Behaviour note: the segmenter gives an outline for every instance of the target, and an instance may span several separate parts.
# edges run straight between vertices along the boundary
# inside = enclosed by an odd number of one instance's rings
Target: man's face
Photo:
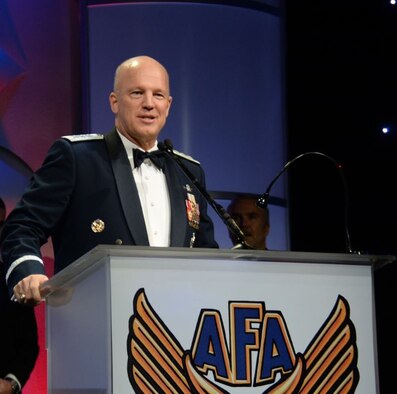
[[[246,236],[245,240],[248,244],[256,249],[264,249],[266,245],[266,238],[269,232],[269,225],[267,224],[266,211],[256,205],[256,201],[252,199],[243,199],[236,202],[230,209],[230,215]]]
[[[154,62],[140,62],[139,64],[127,66],[121,69],[118,75],[115,91],[109,97],[112,110],[116,116],[116,126],[121,133],[127,138],[145,149],[152,147],[166,121],[169,111],[172,99],[169,93],[169,89],[168,76],[162,67]]]

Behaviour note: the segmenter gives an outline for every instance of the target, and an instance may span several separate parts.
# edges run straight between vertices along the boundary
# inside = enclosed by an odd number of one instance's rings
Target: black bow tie
[[[164,156],[162,151],[158,150],[151,152],[145,152],[134,148],[133,150],[133,154],[134,164],[137,169],[142,163],[147,158],[151,160],[155,166],[159,169],[164,169]]]

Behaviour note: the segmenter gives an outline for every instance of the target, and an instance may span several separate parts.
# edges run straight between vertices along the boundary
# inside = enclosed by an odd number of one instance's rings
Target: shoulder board
[[[201,163],[190,156],[176,150],[173,150],[173,153],[177,156],[185,159],[196,164],[200,165]]]
[[[71,142],[91,141],[94,140],[101,140],[105,137],[104,136],[103,134],[81,134],[77,135],[71,135],[63,136],[61,137],[68,140]]]

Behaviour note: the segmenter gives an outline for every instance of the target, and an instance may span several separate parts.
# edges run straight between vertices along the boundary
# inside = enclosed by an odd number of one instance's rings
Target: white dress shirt
[[[170,246],[171,206],[165,174],[152,163],[150,159],[145,159],[139,168],[135,168],[134,163],[132,149],[141,149],[118,132],[125,148],[127,153],[131,168],[137,187],[146,226],[150,246],[165,247]],[[151,149],[151,152],[158,149],[157,145]]]

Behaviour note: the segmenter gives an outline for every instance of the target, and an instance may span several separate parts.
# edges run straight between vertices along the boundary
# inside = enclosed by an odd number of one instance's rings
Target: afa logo
[[[239,388],[248,393],[250,389],[263,387],[262,394],[341,394],[354,393],[359,381],[358,360],[355,328],[349,316],[349,306],[347,300],[339,295],[333,309],[304,352],[296,354],[281,311],[266,311],[264,302],[247,302],[229,301],[229,343],[227,343],[225,328],[219,311],[211,309],[203,309],[200,313],[193,338],[191,349],[185,350],[165,324],[148,301],[144,289],[140,289],[134,296],[134,312],[129,321],[129,333],[127,343],[129,380],[136,393],[181,394],[228,394]]]

